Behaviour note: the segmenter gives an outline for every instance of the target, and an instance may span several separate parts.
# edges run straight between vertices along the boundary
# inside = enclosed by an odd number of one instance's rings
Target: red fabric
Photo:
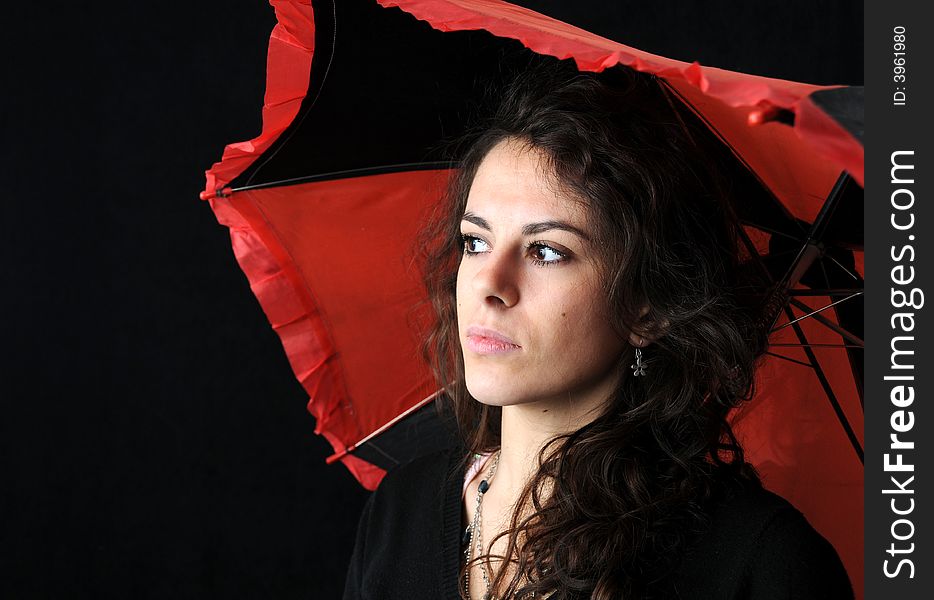
[[[427,319],[426,295],[414,266],[416,236],[426,216],[422,212],[439,196],[448,172],[422,171],[343,179],[235,193],[229,197],[209,200],[219,221],[230,228],[234,253],[273,328],[277,331],[294,372],[309,396],[308,410],[316,417],[316,433],[324,435],[339,453],[435,391],[428,368],[419,357],[419,341]],[[385,472],[351,455],[340,458],[367,489],[375,489]]]

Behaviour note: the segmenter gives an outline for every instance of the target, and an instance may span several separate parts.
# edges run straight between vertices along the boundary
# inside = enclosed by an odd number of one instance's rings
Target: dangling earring
[[[645,376],[645,367],[642,361],[642,352],[640,347],[636,347],[635,352],[635,356],[636,362],[631,367],[634,371],[633,376]]]

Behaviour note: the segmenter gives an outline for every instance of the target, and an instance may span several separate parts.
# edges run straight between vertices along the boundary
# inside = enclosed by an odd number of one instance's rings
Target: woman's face
[[[539,166],[540,150],[527,151],[511,138],[497,144],[484,158],[473,180],[461,226],[465,248],[457,276],[457,312],[459,336],[464,358],[466,385],[472,396],[485,404],[501,406],[541,402],[543,406],[559,402],[587,405],[602,402],[616,385],[616,364],[626,343],[608,324],[605,298],[600,289],[596,255],[590,243],[586,216],[582,204],[552,189]]]

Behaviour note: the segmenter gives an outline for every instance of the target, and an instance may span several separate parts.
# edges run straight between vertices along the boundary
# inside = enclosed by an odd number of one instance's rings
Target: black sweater
[[[461,556],[463,473],[456,468],[464,449],[452,448],[429,455],[390,471],[364,506],[344,590],[344,600],[457,600]],[[765,490],[755,489],[732,495],[712,510],[712,527],[687,554],[672,583],[672,597],[690,599],[833,599],[854,598],[848,577],[833,547],[810,526],[803,515],[784,499]]]

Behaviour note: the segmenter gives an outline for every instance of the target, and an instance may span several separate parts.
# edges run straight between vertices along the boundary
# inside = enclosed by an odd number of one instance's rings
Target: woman
[[[571,63],[547,60],[514,80],[494,116],[473,133],[437,218],[427,230],[427,286],[439,318],[425,346],[461,432],[464,443],[390,471],[364,509],[344,598],[849,598],[853,592],[836,552],[789,503],[763,489],[726,423],[729,410],[752,395],[754,369],[765,348],[762,284],[752,261],[741,262],[737,244],[739,228],[731,207],[755,187],[733,169],[712,135],[653,78],[626,71],[581,75]]]

